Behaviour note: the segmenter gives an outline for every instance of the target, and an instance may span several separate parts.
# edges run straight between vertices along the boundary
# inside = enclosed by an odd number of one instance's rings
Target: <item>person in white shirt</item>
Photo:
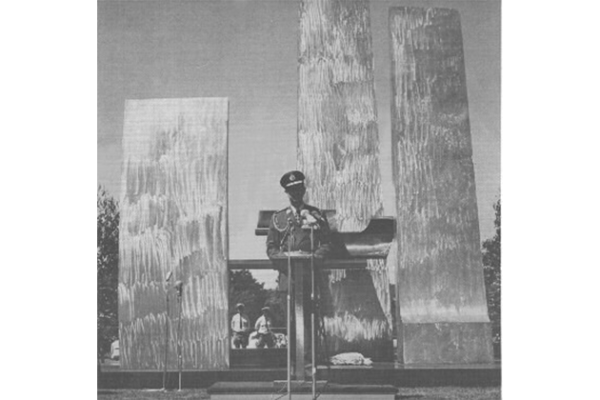
[[[257,320],[255,324],[255,328],[257,333],[258,339],[257,348],[262,348],[266,345],[268,349],[269,348],[273,348],[275,345],[274,336],[271,330],[272,322],[270,311],[270,307],[263,307],[261,310],[263,314]]]
[[[244,303],[239,303],[236,305],[237,313],[232,317],[231,324],[231,328],[233,332],[233,344],[235,348],[246,348],[248,344],[248,335],[250,328],[249,320],[247,316],[243,313],[244,307]]]

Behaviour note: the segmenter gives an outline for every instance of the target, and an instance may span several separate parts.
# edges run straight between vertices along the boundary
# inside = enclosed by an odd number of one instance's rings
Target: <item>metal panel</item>
[[[372,218],[383,214],[379,152],[379,140],[374,85],[372,44],[368,1],[302,0],[300,8],[298,154],[298,166],[307,176],[309,203],[322,208],[335,209],[338,232],[356,232],[364,230]],[[325,325],[330,341],[328,347],[331,352],[358,351],[381,359],[391,354],[391,331],[392,323],[390,307],[389,283],[385,260],[368,260],[368,271],[340,269],[329,273],[327,283],[329,291],[325,297]]]
[[[227,164],[228,100],[223,98],[128,100],[125,105],[120,236],[119,318],[121,367],[127,369],[157,369],[163,367],[165,348],[165,324],[169,321],[168,368],[176,368],[178,312],[176,292],[171,285],[178,280],[183,282],[181,331],[183,367],[206,369],[227,367],[229,355],[228,335],[227,260],[228,249],[227,228]],[[172,281],[167,285],[164,278],[171,270],[173,274]],[[166,299],[168,289],[170,304],[167,318]]]
[[[392,53],[392,82],[393,86],[392,125],[393,173],[396,191],[399,248],[397,284],[399,289],[398,302],[401,318],[400,333],[405,344],[403,358],[405,362],[478,362],[491,360],[491,337],[460,342],[460,355],[436,350],[449,347],[443,340],[451,340],[460,329],[451,324],[438,324],[442,322],[471,323],[489,323],[484,287],[471,141],[460,17],[457,10],[401,7],[390,10],[390,22]],[[413,332],[422,332],[439,331],[427,336],[436,340],[418,340],[411,336]],[[434,324],[431,328],[407,329],[406,324]],[[477,329],[470,332],[484,335],[487,329]],[[468,347],[478,345],[484,349],[475,351]]]

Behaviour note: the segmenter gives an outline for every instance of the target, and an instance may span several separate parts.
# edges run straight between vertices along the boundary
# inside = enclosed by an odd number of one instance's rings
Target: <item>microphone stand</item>
[[[288,240],[288,255],[287,259],[288,279],[287,307],[287,385],[288,399],[291,400],[292,399],[291,388],[291,302],[292,280],[291,249],[291,242],[292,241]]]
[[[167,390],[166,386],[167,374],[168,353],[169,341],[169,287],[167,287],[165,291],[166,301],[166,306],[165,329],[165,349],[164,354],[163,383],[163,391]],[[166,283],[168,284],[168,279]]]
[[[316,398],[316,379],[317,369],[315,363],[316,358],[315,339],[315,285],[314,244],[314,227],[311,223],[310,227],[311,255],[311,346],[312,380],[312,399],[315,400]]]
[[[182,305],[182,299],[183,283],[179,280],[176,285],[178,293],[178,316],[177,339],[178,364],[179,386],[178,391],[181,391],[182,383],[182,356],[181,352],[182,348],[181,341],[181,327]]]

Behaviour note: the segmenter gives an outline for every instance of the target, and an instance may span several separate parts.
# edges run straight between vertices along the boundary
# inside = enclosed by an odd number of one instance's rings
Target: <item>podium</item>
[[[295,252],[287,252],[278,257],[273,258],[274,263],[286,264],[287,268],[288,300],[287,320],[288,350],[288,366],[289,374],[293,375],[295,379],[301,381],[305,380],[305,350],[307,338],[305,336],[306,325],[305,316],[305,303],[308,299],[304,299],[304,290],[306,271],[309,271],[311,283],[311,297],[310,301],[311,315],[311,327],[310,331],[311,349],[311,360],[312,376],[316,375],[315,334],[315,261],[311,253],[297,251]],[[294,349],[294,357],[295,362],[292,365],[292,346]],[[292,316],[294,314],[294,326],[292,329]]]
[[[288,311],[287,315],[288,359],[287,363],[288,375],[288,394],[291,389],[291,376],[300,381],[304,381],[306,377],[306,367],[304,354],[306,345],[305,328],[305,311],[306,303],[310,304],[311,318],[310,327],[311,353],[311,376],[314,396],[316,384],[317,367],[316,363],[315,302],[315,268],[326,269],[357,268],[366,268],[367,259],[386,259],[396,232],[395,219],[390,217],[373,218],[363,232],[336,232],[335,210],[323,210],[330,224],[332,245],[332,251],[326,260],[316,260],[312,253],[297,251],[284,253],[272,259],[273,264],[278,264],[280,270],[283,265],[287,266],[288,286]],[[256,236],[264,236],[268,234],[270,222],[275,211],[262,209],[259,213],[258,223],[255,232]],[[310,303],[304,297],[304,287],[306,275],[310,275]],[[292,307],[294,318],[294,327],[292,323]],[[292,356],[292,346],[294,351]]]

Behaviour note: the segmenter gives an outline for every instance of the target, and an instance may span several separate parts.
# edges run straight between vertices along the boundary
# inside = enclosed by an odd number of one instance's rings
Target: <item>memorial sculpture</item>
[[[318,344],[332,354],[355,350],[376,361],[392,360],[392,312],[388,269],[396,269],[398,350],[396,360],[405,364],[433,364],[486,363],[492,360],[490,329],[483,282],[462,41],[458,12],[445,9],[395,8],[390,11],[392,66],[392,154],[397,220],[383,216],[378,128],[375,101],[368,1],[302,0],[300,11],[298,129],[297,166],[306,173],[307,201],[323,208],[321,217],[330,222],[332,250],[321,269],[328,272],[315,286],[322,288],[320,302],[324,332]],[[125,105],[120,233],[119,321],[121,368],[142,370],[183,369],[206,370],[228,368],[230,346],[227,289],[228,270],[227,179],[228,99],[175,99],[129,100]],[[267,235],[274,211],[260,211],[256,235]],[[296,298],[295,332],[303,332],[305,300]],[[304,354],[295,338],[295,374],[302,379],[304,372]],[[398,245],[398,260],[385,260],[394,245]],[[181,291],[173,285],[181,281]]]

